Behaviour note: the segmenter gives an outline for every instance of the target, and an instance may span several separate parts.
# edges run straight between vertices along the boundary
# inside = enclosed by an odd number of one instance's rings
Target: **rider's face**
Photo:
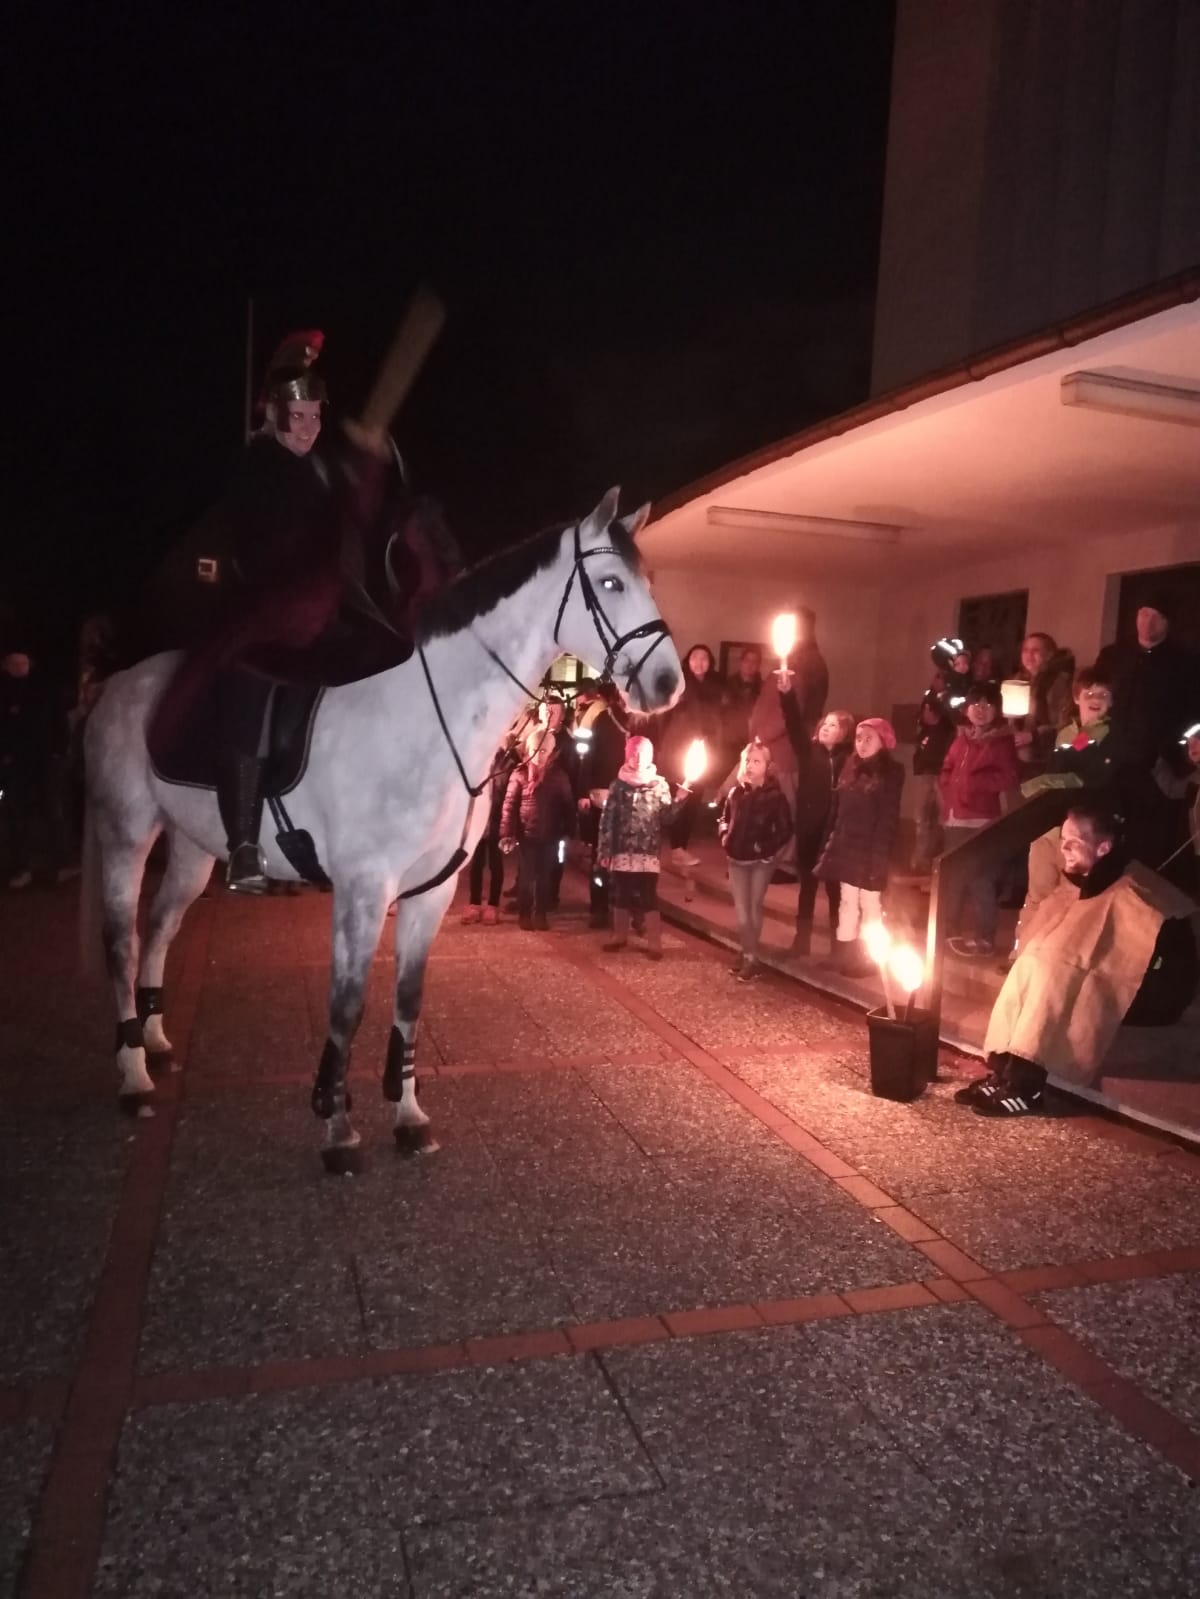
[[[288,402],[285,408],[273,403],[267,407],[268,424],[274,438],[287,450],[297,456],[306,456],[315,443],[321,429],[321,403],[313,400],[293,400]]]

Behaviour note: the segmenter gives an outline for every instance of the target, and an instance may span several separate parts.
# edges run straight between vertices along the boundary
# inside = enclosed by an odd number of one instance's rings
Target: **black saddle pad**
[[[303,684],[277,684],[272,704],[268,755],[265,772],[265,794],[274,797],[287,794],[299,783],[307,766],[312,727],[324,686]],[[215,692],[211,689],[203,694],[180,730],[168,742],[151,737],[151,761],[156,774],[166,782],[215,789],[220,744]]]

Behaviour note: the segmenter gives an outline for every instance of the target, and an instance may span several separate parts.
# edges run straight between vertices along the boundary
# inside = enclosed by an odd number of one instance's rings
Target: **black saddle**
[[[270,711],[269,749],[264,772],[266,797],[278,797],[289,793],[298,785],[307,767],[313,722],[325,687],[318,685],[284,683],[276,684]],[[205,692],[177,734],[168,743],[152,738],[150,752],[153,769],[160,779],[170,783],[210,789],[216,789],[220,741],[215,692]]]

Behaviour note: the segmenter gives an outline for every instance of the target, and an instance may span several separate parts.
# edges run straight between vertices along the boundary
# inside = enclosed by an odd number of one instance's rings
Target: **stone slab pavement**
[[[168,969],[166,1017],[183,1069],[160,1082],[154,1117],[130,1122],[117,1114],[106,997],[74,975],[74,892],[65,887],[0,898],[0,1285],[0,1595],[32,1599],[164,1596],[677,1596],[1193,1595],[1200,1590],[1200,1156],[1067,1103],[1039,1118],[997,1127],[952,1102],[967,1063],[948,1052],[939,1082],[907,1106],[870,1095],[862,1014],[775,975],[739,986],[723,950],[672,930],[660,965],[636,947],[604,954],[570,876],[551,932],[445,924],[432,959],[418,1065],[441,1150],[416,1162],[396,1156],[378,1086],[390,1016],[390,949],[379,950],[353,1072],[367,1166],[352,1180],[324,1175],[306,1098],[322,1039],[330,901],[317,894],[247,903],[217,893],[192,910]]]

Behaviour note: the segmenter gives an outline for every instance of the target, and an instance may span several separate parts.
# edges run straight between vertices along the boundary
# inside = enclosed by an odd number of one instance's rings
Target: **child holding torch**
[[[614,937],[602,946],[606,952],[617,952],[627,945],[632,917],[639,912],[644,918],[647,954],[653,961],[662,959],[662,926],[657,894],[663,837],[705,771],[706,755],[703,741],[694,740],[684,759],[684,779],[673,801],[668,783],[655,768],[653,743],[642,735],[633,735],[626,740],[624,764],[610,787],[600,822],[596,864],[609,874],[609,894]]]

